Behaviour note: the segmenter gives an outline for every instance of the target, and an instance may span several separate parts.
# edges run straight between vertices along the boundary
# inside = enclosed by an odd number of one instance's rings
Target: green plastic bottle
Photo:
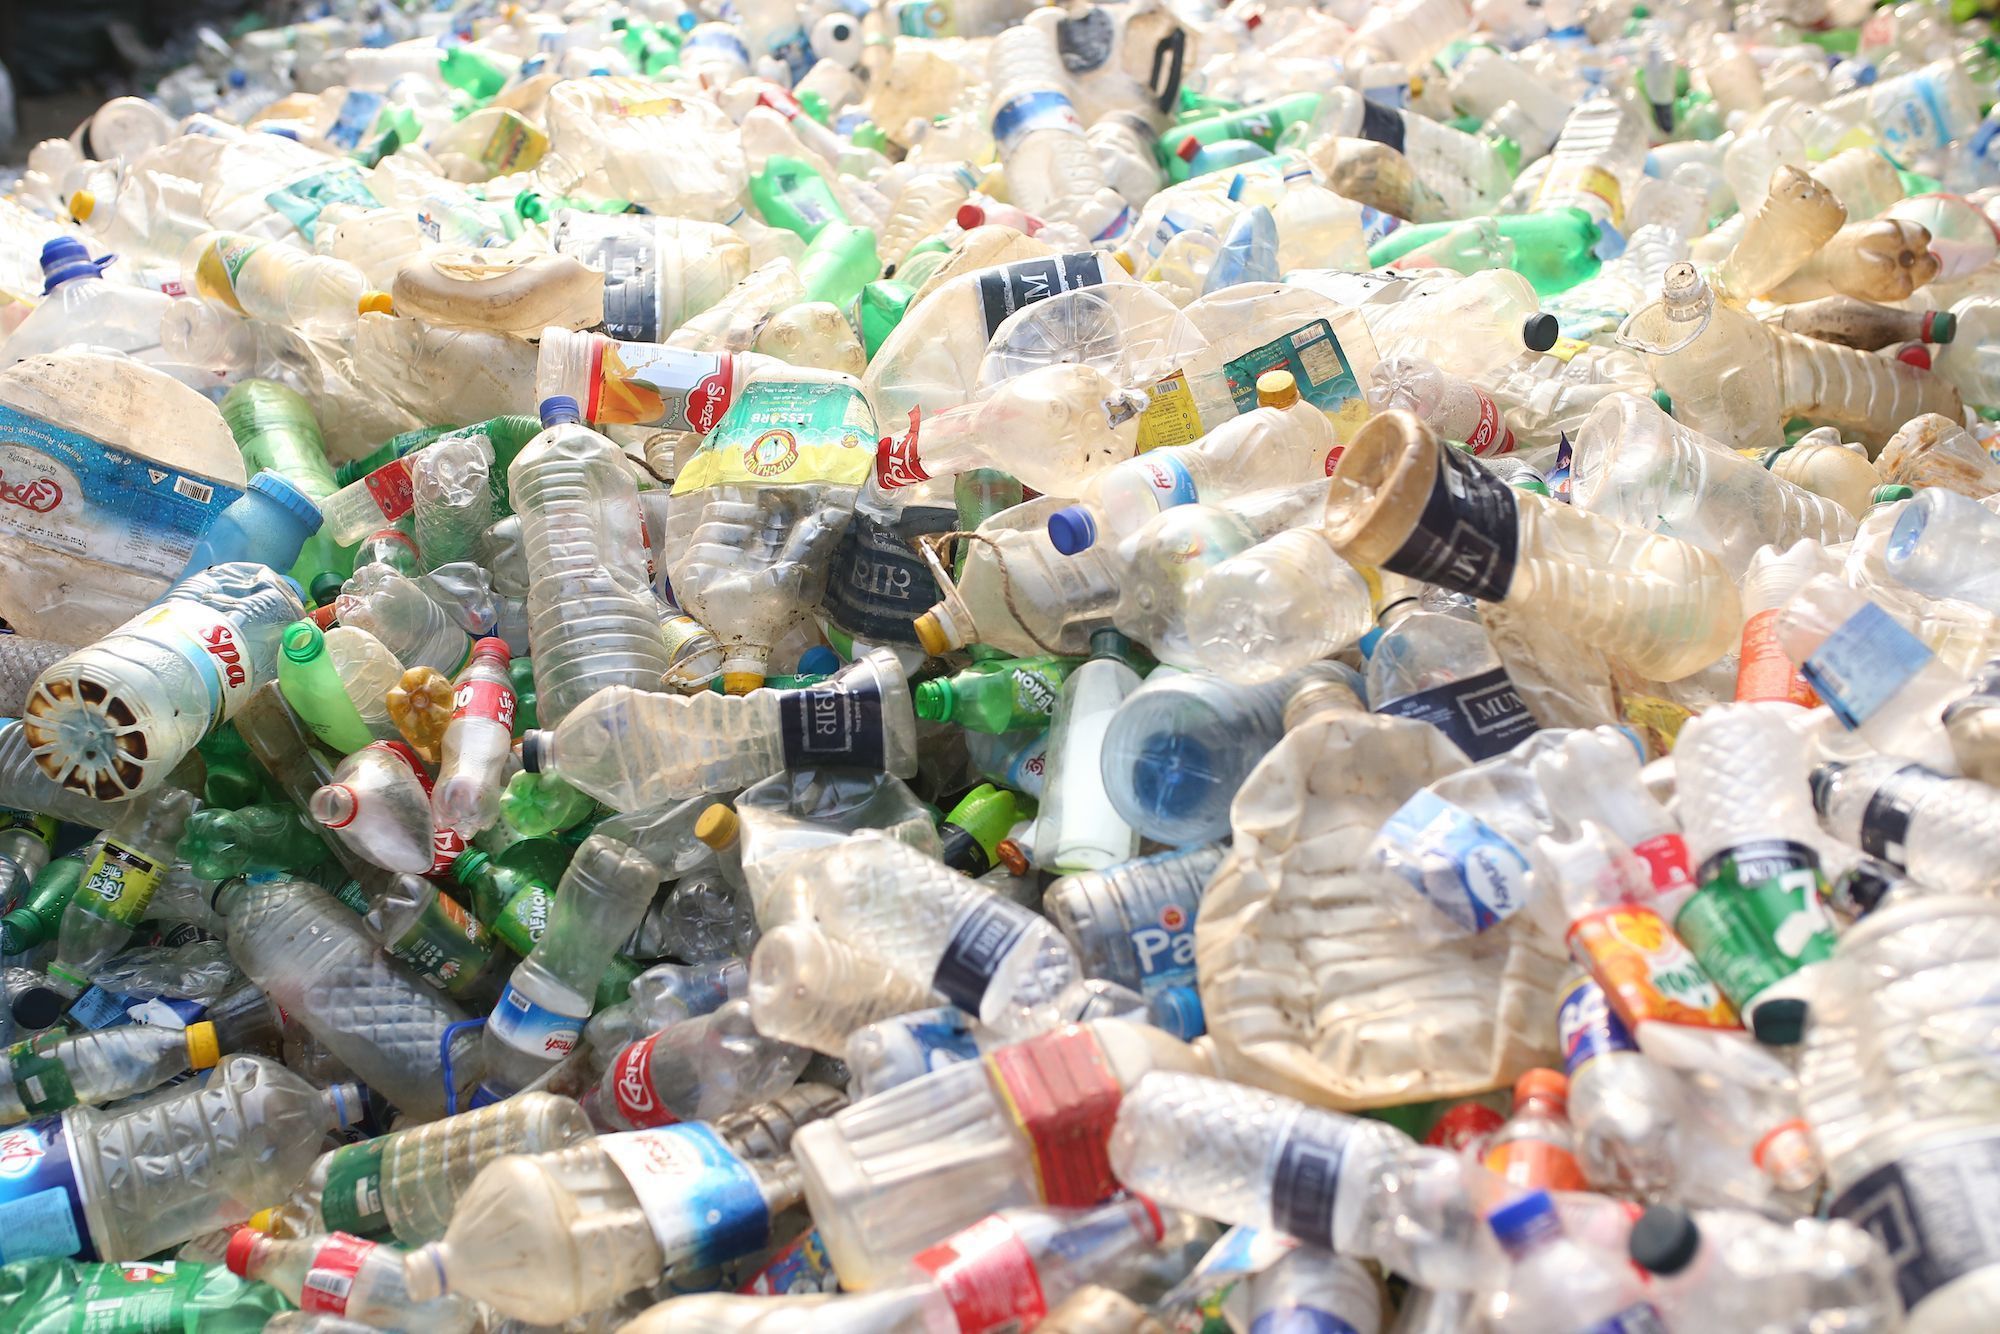
[[[288,704],[315,737],[338,754],[347,755],[366,747],[376,739],[355,707],[326,646],[324,633],[309,619],[291,623],[281,635],[278,659],[278,686]]]
[[[444,82],[463,93],[476,104],[483,104],[504,89],[508,79],[507,71],[496,62],[468,46],[456,45],[447,50],[440,64],[439,73]]]
[[[1567,208],[1427,224],[1407,224],[1396,229],[1369,250],[1371,266],[1388,266],[1422,247],[1442,242],[1471,223],[1489,225],[1514,243],[1514,258],[1508,266],[1528,278],[1539,295],[1555,295],[1595,275],[1601,264],[1594,252],[1602,237],[1594,221],[1581,210]]]
[[[11,1334],[46,1334],[87,1329],[107,1334],[142,1334],[170,1330],[200,1331],[204,1334],[258,1334],[274,1316],[290,1306],[277,1288],[237,1277],[223,1265],[185,1261],[86,1263],[45,1255],[0,1266],[0,1315]]]
[[[50,863],[37,875],[29,892],[17,907],[0,918],[0,956],[24,953],[55,937],[66,909],[80,884],[87,865],[91,846],[86,845]]]
[[[589,818],[597,808],[596,800],[551,773],[529,773],[523,770],[510,778],[501,799],[502,818],[509,828],[526,837],[541,837],[569,829]]]
[[[1251,141],[1268,152],[1276,150],[1279,137],[1290,124],[1310,121],[1317,111],[1323,94],[1315,92],[1300,92],[1269,101],[1186,121],[1168,130],[1158,138],[1155,151],[1173,184],[1189,179],[1192,154],[1181,156],[1182,145],[1191,138],[1202,146],[1227,140]]]
[[[805,300],[830,302],[843,309],[856,300],[864,287],[877,278],[880,267],[873,230],[836,221],[827,223],[808,246],[798,265],[798,274],[805,287]]]
[[[952,722],[971,731],[996,734],[1047,727],[1060,697],[1064,681],[1083,660],[1076,657],[1044,656],[1031,658],[1000,659],[976,665],[950,677],[918,683],[913,694],[916,716],[927,721]]]
[[[246,806],[235,810],[202,809],[189,818],[176,852],[200,879],[219,881],[254,870],[305,871],[329,861],[333,855],[313,822],[289,802]]]
[[[769,225],[790,230],[809,243],[832,223],[848,224],[850,220],[823,176],[806,161],[784,155],[768,157],[764,168],[749,180],[749,191],[761,217]]]
[[[548,883],[525,870],[498,862],[484,851],[470,849],[458,855],[452,866],[452,878],[467,891],[474,917],[491,931],[492,935],[513,952],[525,959],[546,928],[554,891]]]
[[[898,279],[884,278],[865,283],[856,299],[854,321],[859,328],[865,352],[871,359],[900,322],[915,294],[915,287]]]
[[[219,409],[244,459],[246,474],[269,468],[317,503],[324,501],[341,487],[335,470],[327,460],[323,438],[309,402],[291,389],[269,380],[251,379],[237,383],[223,399]],[[322,573],[345,578],[352,570],[351,558],[323,531],[307,539],[290,573],[301,586],[310,589]]]
[[[270,793],[264,773],[251,757],[247,747],[232,725],[226,725],[204,737],[197,745],[204,767],[203,799],[209,806],[231,808],[247,805],[263,800]]]
[[[1007,836],[1017,819],[1016,796],[1010,791],[982,783],[959,801],[940,824],[944,863],[971,876],[983,875],[1002,859],[997,845]]]

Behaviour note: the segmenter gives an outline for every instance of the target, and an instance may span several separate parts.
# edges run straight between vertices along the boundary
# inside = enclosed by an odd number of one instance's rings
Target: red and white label
[[[691,431],[705,435],[720,421],[730,405],[729,385],[731,364],[726,358],[721,369],[702,378],[689,392],[686,402],[686,416]]]
[[[992,1215],[913,1257],[916,1265],[929,1272],[954,1312],[960,1334],[989,1334],[1029,1328],[1039,1323],[1048,1311],[1047,1301],[1029,1249],[1004,1218]]]
[[[1108,1142],[1123,1090],[1091,1031],[1073,1025],[1055,1032],[1000,1048],[986,1058],[1004,1090],[1012,1116],[1030,1140],[1043,1202],[1058,1207],[1082,1207],[1105,1201],[1120,1187],[1108,1160]]]
[[[383,518],[392,521],[400,518],[412,509],[415,500],[409,460],[406,455],[366,475],[363,482]]]
[[[1782,701],[1795,703],[1809,709],[1820,704],[1819,697],[1780,646],[1775,625],[1780,608],[1771,608],[1754,614],[1746,621],[1741,639],[1735,700],[1739,702]]]
[[[642,1041],[629,1045],[614,1062],[611,1078],[611,1087],[614,1100],[627,1123],[636,1128],[652,1128],[676,1123],[678,1119],[661,1104],[654,1090],[651,1075],[652,1055],[658,1039],[657,1034]]]
[[[913,408],[909,415],[909,429],[902,437],[886,436],[879,441],[877,455],[877,479],[879,486],[885,490],[897,489],[929,480],[930,474],[923,468],[918,452],[921,408]]]
[[[455,688],[452,723],[468,718],[489,720],[500,724],[511,734],[513,729],[517,704],[516,693],[510,683],[481,679],[460,682]]]
[[[1466,443],[1474,454],[1480,456],[1492,456],[1510,451],[1513,444],[1513,435],[1503,427],[1500,409],[1489,395],[1475,388],[1473,392],[1476,399],[1478,416],[1473,429],[1467,436]]]
[[[338,1316],[346,1313],[356,1274],[377,1244],[349,1234],[335,1232],[316,1252],[302,1282],[299,1304],[301,1310],[310,1313],[324,1313]]]
[[[1633,847],[1632,852],[1646,863],[1655,893],[1661,895],[1691,891],[1696,887],[1692,875],[1689,857],[1683,835],[1670,831],[1645,840]]]

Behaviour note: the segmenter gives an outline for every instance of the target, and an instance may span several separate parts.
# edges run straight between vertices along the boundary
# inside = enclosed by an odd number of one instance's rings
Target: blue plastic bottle
[[[184,569],[175,577],[176,584],[194,574],[225,562],[254,562],[282,572],[291,569],[306,541],[321,528],[322,514],[314,502],[275,471],[262,470],[251,479],[243,495],[226,507],[198,540]]]

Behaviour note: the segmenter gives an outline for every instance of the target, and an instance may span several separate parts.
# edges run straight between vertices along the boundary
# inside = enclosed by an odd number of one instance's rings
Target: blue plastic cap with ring
[[[1047,532],[1052,543],[1058,551],[1065,555],[1075,555],[1090,548],[1096,540],[1097,526],[1093,517],[1088,510],[1080,506],[1068,506],[1051,513],[1047,520]]]
[[[102,270],[116,259],[115,254],[92,260],[83,242],[71,237],[57,237],[47,242],[41,251],[40,262],[45,281],[43,295],[48,295],[64,283],[80,279],[101,279]]]
[[[319,532],[323,522],[323,515],[316,503],[277,472],[266,469],[258,472],[251,480],[247,489],[274,501],[306,528],[306,536]]]
[[[830,675],[839,670],[842,665],[840,658],[832,649],[824,645],[814,645],[806,650],[798,660],[797,675]]]
[[[1357,643],[1357,647],[1364,660],[1371,658],[1376,645],[1384,633],[1383,628],[1378,625],[1365,632]]]
[[[1191,1041],[1205,1033],[1205,1017],[1197,989],[1191,985],[1180,984],[1167,987],[1154,995],[1149,1002],[1149,1012],[1156,1025],[1185,1041]]]
[[[544,427],[570,423],[580,423],[582,419],[580,407],[576,399],[569,395],[553,395],[542,400],[539,406],[539,414]]]
[[[1512,1254],[1561,1234],[1562,1228],[1553,1198],[1548,1191],[1538,1189],[1489,1213],[1487,1217],[1488,1226],[1501,1245]]]

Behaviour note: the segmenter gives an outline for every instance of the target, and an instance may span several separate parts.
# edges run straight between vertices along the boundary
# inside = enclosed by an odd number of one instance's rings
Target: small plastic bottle
[[[432,799],[436,823],[468,839],[488,827],[498,818],[507,762],[511,753],[516,700],[507,665],[511,656],[504,641],[488,637],[475,642],[472,659],[454,684],[453,711],[442,737],[440,767]]]

